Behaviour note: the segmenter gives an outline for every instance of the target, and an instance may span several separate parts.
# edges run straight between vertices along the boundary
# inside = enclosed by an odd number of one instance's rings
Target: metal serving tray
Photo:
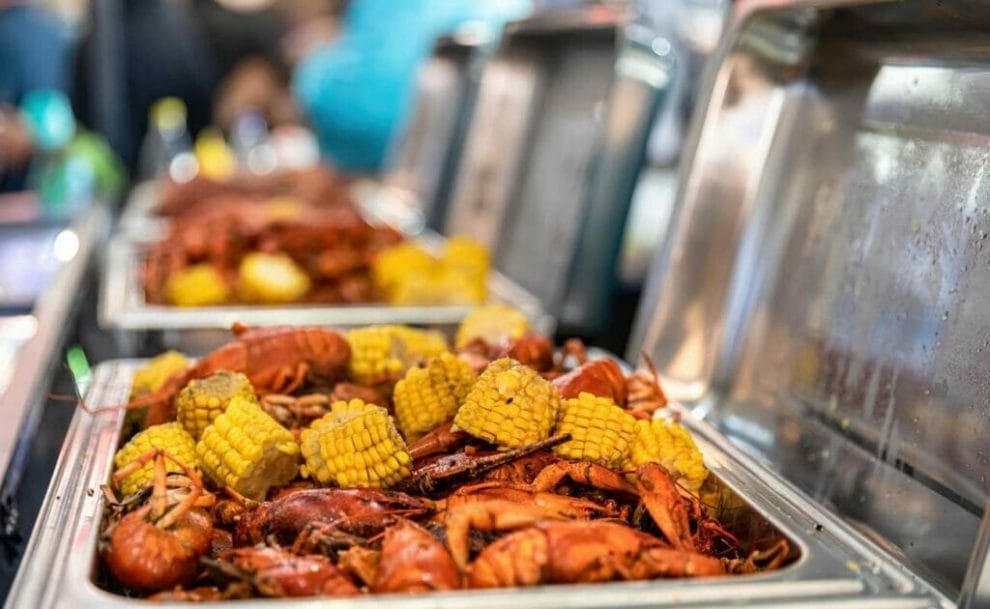
[[[784,476],[851,521],[953,597],[959,591],[990,491],[990,307],[990,212],[987,176],[990,123],[985,109],[990,89],[990,4],[963,0],[927,1],[752,1],[715,58],[687,149],[671,236],[656,260],[629,352],[651,354],[673,391],[733,439],[773,464]]]
[[[606,4],[574,9],[552,9],[506,26],[498,49],[484,66],[476,105],[455,182],[444,233],[469,235],[491,246],[498,268],[538,297],[563,326],[585,333],[600,333],[607,324],[621,238],[650,127],[671,82],[673,59],[669,43],[635,21],[631,12]]]
[[[122,218],[119,233],[108,245],[101,282],[98,314],[101,327],[117,331],[123,348],[129,342],[125,333],[160,332],[162,346],[177,349],[191,355],[201,354],[228,341],[230,327],[236,321],[252,326],[295,325],[317,325],[344,328],[374,324],[399,323],[427,326],[451,333],[473,306],[465,305],[423,306],[393,306],[385,304],[192,307],[187,308],[147,304],[139,279],[140,265],[143,246],[163,235],[169,221],[154,216],[155,190],[154,184],[143,184],[136,189]],[[353,189],[356,201],[363,214],[373,222],[390,224],[428,249],[437,251],[442,247],[444,238],[403,217],[394,216],[397,211],[390,203],[383,203],[382,187],[365,181]],[[527,315],[536,330],[549,334],[555,330],[555,320],[545,312],[538,299],[497,271],[489,274],[488,287],[490,301],[511,304]]]
[[[424,225],[436,231],[442,231],[459,159],[477,95],[481,68],[494,43],[494,32],[474,24],[437,39],[431,56],[419,70],[416,98],[406,130],[396,145],[391,166],[383,180],[395,196],[420,212]]]
[[[353,598],[283,601],[286,607],[432,607],[458,609],[473,607],[606,607],[675,606],[709,607],[740,604],[783,607],[801,602],[838,607],[949,607],[948,603],[850,528],[730,444],[711,427],[684,413],[683,423],[691,430],[711,472],[759,515],[749,522],[766,521],[787,537],[799,554],[797,561],[781,570],[764,574],[701,580],[663,580],[593,585],[564,585],[490,591],[470,591],[413,596],[394,595]],[[187,608],[188,604],[149,603],[108,593],[94,584],[95,554],[105,499],[98,488],[110,478],[113,454],[119,445],[124,412],[113,411],[94,416],[78,410],[70,428],[43,507],[6,607],[10,609],[35,608],[109,609],[137,604]],[[92,405],[124,402],[129,392],[132,378],[141,361],[119,360],[98,365],[85,400]],[[207,606],[270,607],[271,599],[207,604]]]

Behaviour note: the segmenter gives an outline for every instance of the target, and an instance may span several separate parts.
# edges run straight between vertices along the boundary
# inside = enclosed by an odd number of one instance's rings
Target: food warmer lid
[[[470,235],[493,248],[497,267],[541,299],[545,306],[572,331],[593,331],[607,319],[616,261],[630,201],[653,118],[671,79],[672,54],[669,45],[655,45],[656,36],[625,12],[606,4],[585,8],[553,10],[506,26],[497,53],[485,64],[475,110],[453,191],[445,233]]]
[[[988,533],[975,543],[990,489],[990,217],[990,121],[985,110],[990,84],[990,6],[965,0],[878,2],[844,0],[783,2],[748,2],[714,60],[687,147],[672,228],[655,260],[628,356],[651,355],[675,395],[816,499],[833,508],[950,595],[987,588],[984,562]],[[972,554],[971,581],[963,581]]]

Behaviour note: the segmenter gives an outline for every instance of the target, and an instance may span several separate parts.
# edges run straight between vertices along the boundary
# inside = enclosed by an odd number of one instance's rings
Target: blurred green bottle
[[[69,101],[63,93],[55,90],[37,90],[26,94],[20,108],[20,114],[31,133],[36,152],[28,177],[28,187],[37,193],[44,215],[51,218],[72,217],[98,199],[109,200],[118,197],[125,183],[124,172],[121,164],[106,142],[98,135],[78,128]]]

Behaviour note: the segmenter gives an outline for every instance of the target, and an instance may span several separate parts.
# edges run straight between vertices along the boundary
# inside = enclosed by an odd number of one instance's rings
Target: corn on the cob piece
[[[385,409],[354,398],[351,402],[337,401],[331,407],[331,412],[319,419],[300,434],[300,445],[305,461],[303,476],[311,476],[321,483],[334,483],[341,487],[380,488],[390,486],[409,475],[411,460],[406,445]]]
[[[240,295],[245,301],[272,304],[292,302],[300,299],[309,291],[311,283],[307,274],[285,253],[268,253],[254,252],[246,255],[239,266],[238,277],[238,286]]]
[[[685,487],[696,494],[709,473],[703,463],[703,457],[690,434],[686,429],[676,422],[656,418],[648,421],[637,421],[635,434],[625,469],[632,470],[645,463],[654,462],[658,463],[668,470],[672,477]]]
[[[396,286],[403,281],[403,277],[409,274],[430,270],[436,266],[437,262],[429,253],[415,243],[406,241],[381,251],[373,260],[371,266],[372,276],[375,283],[385,294],[391,295]]]
[[[595,396],[591,393],[581,392],[578,397],[562,401],[560,414],[555,433],[569,433],[572,439],[555,447],[554,452],[566,458],[590,461],[614,469],[620,469],[629,455],[631,442],[636,433],[636,419],[609,399]]]
[[[441,258],[441,263],[447,268],[460,270],[468,276],[485,279],[490,271],[490,258],[487,250],[480,242],[466,237],[456,236],[447,239]]]
[[[147,364],[137,371],[133,378],[130,396],[131,400],[154,392],[161,388],[166,381],[174,374],[184,369],[189,363],[188,358],[176,351],[167,351],[149,360]]]
[[[408,366],[424,362],[449,350],[449,346],[443,334],[435,331],[425,330],[404,326],[396,326],[395,331],[402,341],[405,349],[405,360]]]
[[[408,371],[405,377],[396,384],[393,396],[394,411],[400,428],[407,441],[414,442],[427,432],[452,419],[475,379],[474,371],[467,364],[452,354],[445,352],[429,361],[425,368],[413,368]]]
[[[182,307],[192,307],[218,305],[227,302],[230,296],[228,287],[222,276],[212,265],[204,263],[191,266],[180,271],[168,279],[166,286],[167,301],[174,305]]]
[[[479,338],[490,344],[495,344],[505,340],[511,340],[523,336],[528,329],[529,325],[526,317],[523,313],[508,305],[502,304],[492,304],[477,308],[467,315],[459,326],[456,335],[455,345],[457,349],[461,349],[473,340]]]
[[[153,448],[162,449],[177,460],[191,467],[196,467],[197,462],[195,446],[195,441],[177,421],[152,426],[137,434],[117,452],[114,458],[115,468],[119,470],[128,465]],[[149,462],[120,481],[119,487],[123,495],[133,494],[153,479],[153,463]],[[182,468],[167,458],[165,467],[168,472],[182,473]]]
[[[447,349],[446,341],[441,334],[397,325],[380,325],[361,328],[347,332],[347,339],[351,347],[350,374],[358,382],[364,384],[374,384],[396,382],[408,368],[417,363],[438,355]]]
[[[248,378],[242,374],[226,371],[220,371],[204,379],[193,379],[181,390],[176,399],[177,419],[194,438],[199,439],[205,430],[226,408],[233,398],[240,397],[248,401],[256,403],[255,392]]]
[[[509,358],[502,358],[490,364],[480,376],[468,393],[454,420],[455,426],[476,437],[503,448],[514,448],[545,439],[549,436],[557,418],[560,407],[560,398],[557,389],[532,369]]]
[[[256,403],[237,395],[230,402],[225,411],[214,419],[212,424],[206,427],[196,448],[200,466],[212,481],[220,486],[228,485],[250,499],[263,500],[271,487],[287,484],[295,477],[298,470],[299,448],[292,433],[281,426]]]

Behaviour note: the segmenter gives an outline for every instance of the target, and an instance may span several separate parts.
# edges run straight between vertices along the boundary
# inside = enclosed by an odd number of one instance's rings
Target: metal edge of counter
[[[110,223],[109,211],[104,204],[95,204],[66,228],[78,237],[78,248],[73,258],[62,266],[38,300],[32,312],[38,323],[37,332],[18,351],[12,382],[0,398],[0,414],[4,419],[4,424],[0,426],[0,479],[3,483],[2,493],[7,494],[14,490],[18,482],[15,470],[26,441],[32,436],[41,416],[37,405],[46,384],[54,371],[56,350],[65,337],[68,327],[65,321],[72,311],[79,287],[99,243],[104,242]]]

